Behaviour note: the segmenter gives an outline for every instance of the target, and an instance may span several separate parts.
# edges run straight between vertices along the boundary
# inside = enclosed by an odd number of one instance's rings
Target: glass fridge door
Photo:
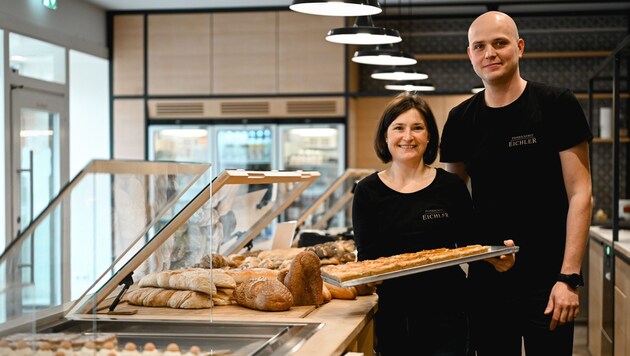
[[[222,125],[214,127],[214,134],[216,145],[215,155],[213,161],[217,174],[227,169],[236,169],[257,170],[262,171],[276,169],[276,164],[274,158],[274,153],[276,145],[275,140],[276,135],[274,125]]]
[[[279,155],[280,169],[287,170],[310,170],[320,172],[321,177],[305,191],[283,214],[281,218],[285,221],[297,220],[305,209],[312,205],[345,170],[345,132],[343,124],[297,124],[293,125],[279,125],[279,140],[280,144]]]
[[[211,163],[212,146],[209,139],[211,136],[210,127],[205,125],[200,126],[190,125],[151,125],[149,128],[149,139],[148,158],[152,161],[171,161],[180,162]]]

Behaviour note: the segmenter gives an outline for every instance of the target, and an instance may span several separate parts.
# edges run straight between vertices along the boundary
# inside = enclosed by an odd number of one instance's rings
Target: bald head
[[[469,28],[468,35],[469,44],[473,42],[473,38],[480,32],[491,31],[499,31],[507,35],[514,40],[518,40],[519,38],[517,26],[513,19],[505,13],[497,11],[489,11],[477,17],[472,23]]]

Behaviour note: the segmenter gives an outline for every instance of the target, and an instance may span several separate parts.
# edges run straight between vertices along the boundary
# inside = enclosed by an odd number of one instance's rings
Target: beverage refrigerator
[[[153,124],[148,127],[148,160],[211,163],[214,177],[226,169],[269,170],[312,170],[320,172],[321,176],[288,208],[279,217],[280,221],[294,220],[324,192],[345,171],[345,125],[341,123],[259,123],[204,125],[175,125]]]

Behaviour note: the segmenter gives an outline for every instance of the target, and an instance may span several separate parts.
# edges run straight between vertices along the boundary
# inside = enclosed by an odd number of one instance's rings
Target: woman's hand
[[[497,257],[488,258],[484,260],[491,263],[498,272],[504,272],[512,268],[515,263],[515,253],[505,255],[501,255]],[[515,246],[514,241],[510,239],[503,241],[505,246]]]

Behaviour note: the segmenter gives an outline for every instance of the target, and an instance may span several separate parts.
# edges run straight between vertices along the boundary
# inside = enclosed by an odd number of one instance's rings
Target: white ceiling
[[[266,7],[276,7],[289,6],[292,0],[81,0],[93,4],[99,7],[108,10],[126,11],[129,10],[163,10],[186,9],[214,9],[235,8]]]
[[[630,0],[597,0],[593,1],[581,0],[379,0],[381,7],[385,8],[413,6],[413,15],[427,16],[436,15],[457,15],[478,14],[488,9],[493,8],[512,14],[523,13],[535,14],[580,12],[581,13],[600,12],[604,11],[611,12],[630,12]],[[106,10],[119,11],[148,10],[207,9],[277,8],[288,7],[293,0],[81,0],[92,4]]]

